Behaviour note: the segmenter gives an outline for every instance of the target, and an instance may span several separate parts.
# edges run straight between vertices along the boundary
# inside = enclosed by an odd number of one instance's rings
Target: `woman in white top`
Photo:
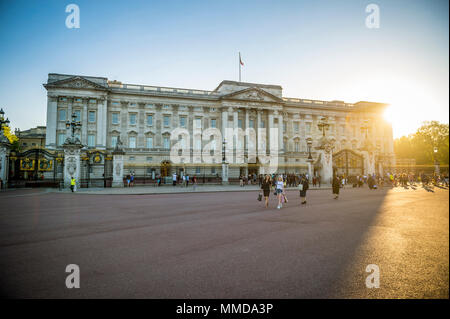
[[[277,209],[280,209],[282,206],[283,186],[284,188],[283,179],[281,175],[279,175],[277,181],[275,185],[276,191],[276,192],[278,200],[278,204]]]

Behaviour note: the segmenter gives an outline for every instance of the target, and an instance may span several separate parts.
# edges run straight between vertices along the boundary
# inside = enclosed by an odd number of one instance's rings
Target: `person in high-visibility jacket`
[[[72,192],[74,192],[76,185],[76,181],[74,177],[73,178],[72,176],[71,181],[70,187]]]

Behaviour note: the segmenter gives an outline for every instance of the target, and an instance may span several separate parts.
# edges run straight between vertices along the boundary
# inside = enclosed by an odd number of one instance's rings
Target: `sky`
[[[392,122],[395,137],[414,133],[424,120],[435,120],[448,123],[449,113],[449,1],[429,0],[423,1],[403,0],[362,1],[358,0],[272,1],[260,0],[256,1],[236,0],[218,1],[174,0],[154,1],[74,0],[70,1],[54,0],[0,0],[0,104],[11,122],[12,128],[26,129],[46,124],[47,90],[41,85],[47,81],[48,73],[54,73],[99,76],[126,83],[212,90],[223,80],[238,80],[238,51],[243,56],[242,81],[249,82],[282,85],[284,97],[325,100],[340,100],[350,103],[361,101],[383,102],[391,105],[385,117]],[[80,28],[67,29],[65,8],[72,3],[78,5],[80,12]],[[379,28],[368,28],[366,6],[373,3],[379,6]]]

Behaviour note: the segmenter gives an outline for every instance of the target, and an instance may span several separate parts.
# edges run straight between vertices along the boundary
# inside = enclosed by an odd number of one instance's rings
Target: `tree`
[[[430,122],[424,122],[422,126],[418,129],[416,133],[404,136],[394,141],[394,152],[398,158],[411,158],[415,159],[417,164],[433,164],[435,160],[442,164],[449,164],[449,124],[443,124],[436,121],[432,121]],[[435,148],[438,152],[434,152]]]
[[[13,144],[18,141],[18,137],[13,133],[11,131],[10,127],[5,125],[3,126],[2,127],[3,133],[8,139],[11,144]]]

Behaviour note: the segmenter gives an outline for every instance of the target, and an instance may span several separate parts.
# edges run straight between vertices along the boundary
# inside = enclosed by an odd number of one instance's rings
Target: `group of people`
[[[133,187],[134,185],[135,176],[134,172],[129,172],[131,173],[127,174],[126,179],[127,183],[127,187]]]
[[[261,183],[261,187],[262,193],[259,197],[264,197],[265,203],[265,207],[268,208],[269,204],[269,196],[274,188],[274,193],[277,197],[277,203],[278,201],[277,209],[281,209],[283,207],[283,203],[287,203],[288,201],[287,195],[285,189],[293,184],[288,184],[286,175],[265,175],[265,176]],[[298,182],[297,186],[300,194],[301,201],[301,205],[306,204],[306,194],[309,187],[309,180],[307,174],[303,174],[298,176]]]

